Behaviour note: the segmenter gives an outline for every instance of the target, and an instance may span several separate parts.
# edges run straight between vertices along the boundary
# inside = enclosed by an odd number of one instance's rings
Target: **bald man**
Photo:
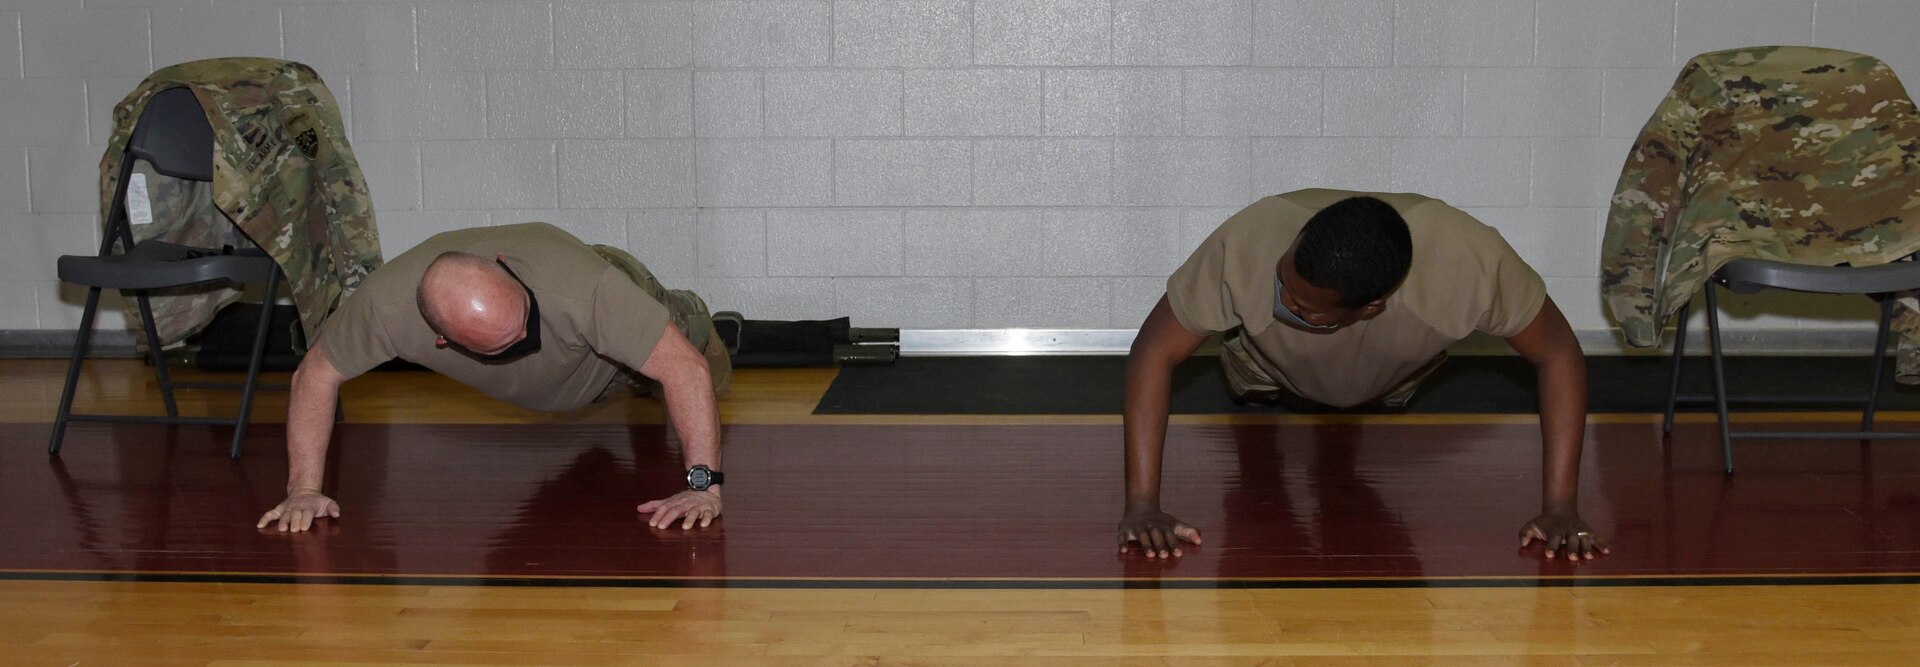
[[[637,506],[654,527],[709,525],[721,512],[719,422],[715,397],[727,389],[731,365],[703,302],[691,292],[665,289],[639,262],[619,249],[588,244],[545,222],[459,230],[435,235],[376,270],[327,320],[293,376],[288,422],[289,476],[286,499],[261,517],[257,527],[304,532],[320,517],[339,518],[341,507],[321,490],[335,404],[340,385],[395,357],[417,363],[504,401],[535,411],[568,411],[605,398],[619,385],[660,395],[682,443],[688,490]]]

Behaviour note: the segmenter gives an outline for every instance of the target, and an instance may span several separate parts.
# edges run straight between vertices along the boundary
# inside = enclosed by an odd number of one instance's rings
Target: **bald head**
[[[474,353],[491,354],[507,348],[526,334],[528,299],[524,288],[494,260],[469,253],[447,252],[436,257],[426,270],[417,291],[417,301],[422,314],[431,328],[442,337]]]

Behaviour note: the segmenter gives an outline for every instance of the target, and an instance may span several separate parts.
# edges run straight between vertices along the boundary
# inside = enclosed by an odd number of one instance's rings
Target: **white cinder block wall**
[[[339,98],[375,199],[385,251],[390,257],[436,231],[541,219],[638,254],[672,285],[698,288],[713,306],[773,319],[853,315],[861,325],[919,328],[1134,328],[1161,291],[1165,275],[1223,218],[1258,196],[1310,185],[1418,191],[1441,197],[1495,225],[1542,273],[1578,329],[1606,330],[1594,278],[1604,211],[1627,146],[1682,63],[1697,52],[1753,43],[1812,44],[1867,51],[1920,78],[1920,3],[1913,0],[752,0],[531,2],[328,0],[0,0],[0,329],[57,329],[77,324],[80,292],[56,285],[52,256],[90,251],[96,240],[93,183],[111,106],[153,67],[222,54],[286,57],[317,67]],[[1736,327],[1779,330],[1857,326],[1866,308],[1778,297],[1734,302]]]

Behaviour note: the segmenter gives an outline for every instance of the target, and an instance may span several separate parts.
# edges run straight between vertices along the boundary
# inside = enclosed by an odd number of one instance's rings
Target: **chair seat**
[[[226,255],[220,250],[193,247],[157,241],[147,241],[136,244],[131,252],[119,255],[103,256],[65,255],[57,259],[58,278],[65,282],[93,287],[121,290],[141,290],[179,287],[219,281],[242,283],[264,283],[277,269],[275,262],[264,250],[257,248],[240,249]]]
[[[1865,267],[1805,265],[1758,259],[1738,259],[1725,264],[1716,275],[1730,289],[1738,293],[1753,293],[1767,288],[1830,294],[1879,294],[1920,289],[1920,262],[1905,261]]]

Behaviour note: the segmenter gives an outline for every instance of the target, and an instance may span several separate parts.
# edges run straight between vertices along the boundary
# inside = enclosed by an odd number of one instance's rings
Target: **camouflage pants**
[[[1239,335],[1229,334],[1222,339],[1221,363],[1231,394],[1242,399],[1270,400],[1284,393],[1288,393],[1310,399],[1320,400],[1296,390],[1283,378],[1273,378],[1256,363]],[[1448,355],[1443,352],[1368,403],[1392,409],[1405,409],[1421,384],[1446,361]]]
[[[723,341],[715,330],[707,306],[696,293],[686,290],[670,290],[660,283],[641,262],[621,249],[603,245],[593,245],[595,252],[622,271],[648,294],[668,308],[672,323],[698,349],[704,352],[715,395],[722,395],[730,388],[731,362]],[[638,395],[660,395],[658,383],[638,373],[638,369],[622,369],[618,378]]]
[[[1905,385],[1920,385],[1920,300],[1916,299],[1920,292],[1910,291],[1896,294],[1895,318],[1891,326],[1895,336],[1896,354],[1895,382]]]

